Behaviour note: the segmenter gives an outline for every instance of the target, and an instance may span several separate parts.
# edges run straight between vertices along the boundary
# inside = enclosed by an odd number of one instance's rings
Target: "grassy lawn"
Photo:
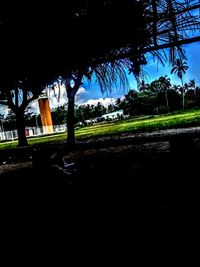
[[[36,137],[28,138],[28,142],[30,146],[31,145],[42,143],[58,141],[66,140],[66,133],[55,133],[57,134],[46,135],[38,137]],[[18,143],[16,139],[15,141],[4,142],[0,142],[0,149],[9,148],[16,148]]]
[[[162,129],[183,127],[196,126],[200,126],[200,109],[198,110],[192,110],[179,113],[169,114],[165,115],[147,116],[141,116],[134,118],[126,120],[111,122],[89,126],[77,129],[75,132],[78,139],[84,139],[84,138],[114,135],[124,133],[132,133],[150,131],[158,130]],[[50,142],[66,140],[66,133],[62,133],[60,134],[56,134],[48,136],[42,136],[34,138],[28,138],[29,145],[45,142]],[[0,148],[15,148],[17,144],[16,140],[12,142],[0,142]]]
[[[80,138],[91,137],[106,135],[112,135],[131,132],[132,133],[150,131],[165,129],[170,128],[184,127],[195,126],[200,126],[200,110],[192,110],[186,112],[171,114],[163,115],[149,116],[131,119],[122,121],[114,122],[98,125],[86,127],[80,129],[76,132],[76,136]]]

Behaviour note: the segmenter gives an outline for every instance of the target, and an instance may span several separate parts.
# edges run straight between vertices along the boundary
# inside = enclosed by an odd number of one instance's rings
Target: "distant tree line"
[[[162,76],[150,83],[142,82],[138,90],[134,89],[129,91],[122,99],[117,99],[114,103],[110,104],[106,107],[101,103],[99,102],[95,105],[85,104],[75,106],[75,125],[79,122],[83,123],[87,120],[99,117],[107,113],[113,112],[122,109],[125,115],[135,116],[145,114],[164,114],[170,112],[183,110],[183,93],[184,95],[184,109],[200,108],[200,87],[197,86],[194,79],[187,83],[180,85],[173,85],[167,76]],[[51,112],[54,125],[65,124],[67,119],[67,105],[64,105],[53,108]],[[25,114],[26,126],[34,127],[38,126],[41,127],[41,120],[39,115],[32,113],[29,108]],[[16,129],[16,120],[13,112],[10,110],[3,122],[4,130],[11,130]]]
[[[116,103],[119,109],[123,109],[125,114],[127,114],[131,116],[143,114],[161,114],[175,111],[179,111],[183,109],[200,108],[200,87],[196,86],[195,80],[192,80],[188,83],[181,85],[172,85],[170,80],[167,76],[163,76],[148,84],[142,83],[138,90],[130,90],[121,101],[119,98]],[[184,96],[184,102],[182,101]]]
[[[112,104],[108,105],[107,109],[102,103],[99,102],[95,105],[86,104],[84,105],[76,105],[75,108],[75,123],[81,122],[84,124],[85,121],[94,118],[99,117],[114,110],[116,110],[116,106]],[[55,125],[57,125],[66,124],[67,116],[67,105],[63,105],[53,108],[51,111],[52,118],[54,126]],[[24,116],[26,121],[26,126],[31,127],[40,127],[42,126],[41,121],[41,119],[39,114],[34,114],[33,112],[27,111]],[[16,121],[15,114],[10,110],[7,115],[2,121],[5,132],[7,130],[11,130],[16,129],[17,125],[16,126]]]

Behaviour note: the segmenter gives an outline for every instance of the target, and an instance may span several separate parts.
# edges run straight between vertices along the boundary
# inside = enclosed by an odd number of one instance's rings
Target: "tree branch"
[[[200,42],[200,36],[196,36],[198,37],[187,38],[187,39],[180,40],[176,42],[172,42],[159,45],[157,46],[158,47],[154,46],[148,48],[144,48],[143,50],[143,53],[152,52],[150,51],[155,51],[163,49],[166,49],[172,47],[179,46],[192,43],[196,42]]]
[[[200,36],[196,36],[198,37],[193,37],[177,41],[178,42],[170,42],[158,45],[151,46],[141,49],[136,52],[139,54],[147,54],[145,53],[156,51],[179,46],[192,43],[199,42],[200,42]],[[133,56],[133,52],[129,51],[126,51],[126,52],[113,55],[108,55],[108,57],[103,59],[98,59],[94,61],[89,65],[91,66],[95,66],[99,64],[103,64],[105,63],[114,61],[122,59],[129,58]]]
[[[37,99],[39,97],[38,94],[34,95],[30,98],[25,101],[24,100],[21,106],[21,107],[24,111],[28,105],[33,101]]]
[[[200,4],[195,4],[197,5],[193,5],[183,9],[179,11],[175,12],[175,15],[178,15],[182,13],[188,12],[193,10],[200,9]]]

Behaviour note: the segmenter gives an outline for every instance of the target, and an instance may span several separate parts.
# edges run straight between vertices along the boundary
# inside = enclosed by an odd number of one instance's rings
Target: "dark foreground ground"
[[[62,145],[54,146],[54,151],[61,149],[66,161],[75,163],[74,171],[68,170],[73,174],[69,175],[63,175],[63,172],[54,167],[50,167],[46,162],[48,155],[53,153],[49,146],[38,149],[34,155],[32,150],[24,150],[21,156],[21,162],[19,157],[15,159],[15,162],[3,161],[6,151],[1,152],[1,158],[2,164],[0,178],[0,187],[2,203],[18,203],[18,201],[28,210],[32,208],[41,215],[47,211],[62,209],[61,210],[72,219],[77,217],[81,220],[83,214],[88,216],[103,223],[111,218],[115,218],[113,222],[123,219],[123,221],[130,225],[139,219],[163,221],[167,220],[172,221],[175,219],[184,220],[189,217],[192,220],[198,216],[199,210],[198,206],[199,202],[199,169],[200,143],[197,137],[190,148],[184,146],[176,150],[170,150],[168,141],[138,143],[130,144],[128,142],[120,145],[115,142],[100,146],[95,147],[95,143],[91,146],[76,150],[67,153],[63,153]]]

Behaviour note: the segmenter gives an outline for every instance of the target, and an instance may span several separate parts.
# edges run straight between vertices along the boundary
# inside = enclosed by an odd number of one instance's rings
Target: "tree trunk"
[[[75,143],[75,139],[74,122],[74,109],[75,99],[75,95],[71,93],[72,94],[68,94],[68,105],[67,122],[67,142],[69,146],[74,145]]]
[[[16,114],[16,120],[18,136],[18,146],[27,146],[28,144],[25,132],[25,123],[24,112],[22,111],[17,111]]]
[[[185,101],[185,92],[183,83],[183,79],[181,79],[182,85],[182,108],[184,111]]]
[[[68,99],[68,103],[67,122],[67,141],[68,147],[72,147],[75,145],[75,133],[74,128],[75,120],[74,116],[75,104],[75,96],[81,84],[82,84],[83,72],[79,71],[75,78],[74,78],[72,74],[68,75],[67,74],[67,78],[65,82],[65,86],[67,94]],[[70,83],[70,81],[74,81],[74,85],[73,87]]]
[[[166,102],[166,106],[169,113],[169,108],[168,97],[167,90],[165,90],[165,94]]]
[[[185,103],[184,90],[183,88],[183,104],[182,102],[183,110],[184,110]]]

